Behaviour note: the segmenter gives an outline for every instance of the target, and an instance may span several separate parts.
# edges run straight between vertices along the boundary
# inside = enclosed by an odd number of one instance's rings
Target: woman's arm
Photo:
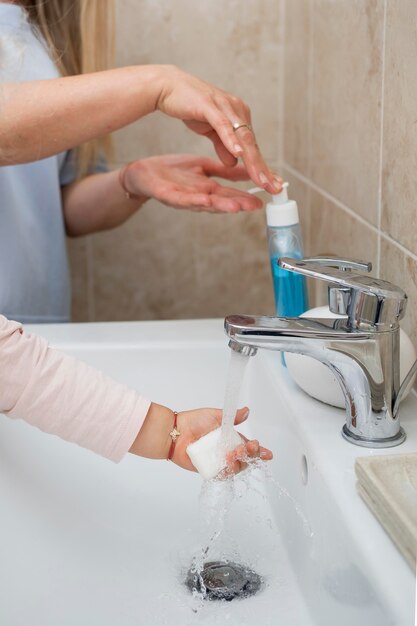
[[[129,67],[82,75],[47,80],[11,83],[3,83],[0,87],[0,165],[15,164],[39,160],[75,147],[85,142],[115,131],[156,110],[159,95],[162,89],[164,77],[164,66],[155,66]]]
[[[138,210],[149,198],[145,195],[132,199],[128,199],[119,182],[119,170],[106,173],[93,174],[66,186],[62,188],[63,207],[66,232],[69,237],[76,237],[86,235],[96,232],[113,228],[122,224]]]
[[[147,65],[122,68],[89,74],[48,80],[13,83],[3,83],[0,87],[0,165],[8,165],[39,160],[75,147],[87,141],[115,131],[156,110],[182,120],[196,133],[207,136],[213,143],[220,158],[226,165],[235,165],[237,157],[242,157],[251,179],[271,193],[277,193],[281,188],[262,158],[253,132],[246,127],[250,124],[250,110],[243,101],[172,66],[166,65]],[[244,125],[235,132],[232,125],[237,123]]]

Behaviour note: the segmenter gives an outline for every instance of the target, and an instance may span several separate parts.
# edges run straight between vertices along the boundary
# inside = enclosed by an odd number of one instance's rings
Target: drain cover
[[[259,575],[245,566],[237,564],[233,562],[217,561],[205,563],[199,576],[195,571],[191,570],[187,574],[186,585],[191,591],[195,590],[200,593],[205,593],[205,597],[210,600],[225,600],[230,601],[237,597],[244,598],[253,595],[260,589],[262,581]]]

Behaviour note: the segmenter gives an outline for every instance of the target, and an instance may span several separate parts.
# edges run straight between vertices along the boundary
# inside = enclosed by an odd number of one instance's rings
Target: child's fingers
[[[239,473],[247,467],[247,462],[251,459],[259,458],[264,461],[270,460],[274,457],[271,451],[261,446],[257,440],[249,440],[244,436],[240,434],[240,435],[245,442],[226,454],[226,467],[222,473],[222,477],[226,478],[231,475]]]
[[[255,458],[260,456],[260,446],[258,441],[256,440],[251,440],[253,441],[249,441],[246,445],[247,456],[252,457],[250,458]]]
[[[271,460],[273,457],[273,452],[268,449],[261,447],[260,450],[260,458],[263,460]]]
[[[245,440],[248,456],[253,457],[260,458],[263,460],[270,460],[274,457],[272,451],[266,448],[261,446],[257,440],[249,440],[241,434],[239,435]]]
[[[248,441],[238,446],[227,454],[226,459],[227,464],[230,468],[232,466],[237,462],[244,462],[248,460],[248,458],[253,458],[258,457],[260,453],[260,449],[259,444],[256,440],[252,441]]]
[[[235,426],[236,425],[241,423],[247,419],[249,415],[249,408],[247,407],[241,407],[243,408],[237,410],[234,422]]]
[[[221,474],[221,478],[227,478],[233,475],[237,474],[247,467],[247,463],[237,459],[233,458],[233,453],[230,454],[232,455],[228,456],[227,465],[224,469]]]
[[[246,458],[247,458],[246,444],[242,443],[242,444],[236,447],[231,453],[232,457],[231,457],[234,461],[238,460],[242,460]]]

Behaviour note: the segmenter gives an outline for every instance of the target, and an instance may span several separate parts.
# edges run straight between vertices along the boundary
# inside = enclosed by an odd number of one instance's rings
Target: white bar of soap
[[[239,434],[233,428],[227,435],[227,445],[221,450],[219,445],[221,433],[220,427],[205,435],[198,440],[188,446],[186,450],[191,461],[202,477],[207,480],[214,478],[226,467],[226,454],[240,445],[243,441]]]

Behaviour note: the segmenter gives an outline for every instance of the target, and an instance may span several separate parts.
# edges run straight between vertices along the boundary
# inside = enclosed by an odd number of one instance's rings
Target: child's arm
[[[114,381],[99,371],[78,360],[50,347],[45,339],[26,332],[20,323],[9,321],[0,314],[0,412],[13,417],[19,417],[42,430],[89,449],[117,463],[129,451],[140,456],[156,459],[167,458],[171,442],[170,434],[173,426],[173,410],[151,402],[126,386]],[[194,441],[219,426],[222,412],[217,409],[197,409],[193,411],[182,412],[177,416],[180,434],[172,460],[185,469],[194,470],[185,448]],[[231,471],[239,471],[244,465],[245,458],[259,456],[265,460],[272,458],[272,453],[260,447],[258,443],[246,441],[229,461]],[[248,415],[248,409],[241,409],[236,416],[236,424],[241,423]]]
[[[20,324],[9,321],[0,315],[0,411],[8,415],[21,418],[44,431],[76,443],[116,462],[120,461],[136,438],[150,406],[150,401],[127,387],[112,380],[99,371],[78,360],[50,347],[45,339],[26,332]]]

